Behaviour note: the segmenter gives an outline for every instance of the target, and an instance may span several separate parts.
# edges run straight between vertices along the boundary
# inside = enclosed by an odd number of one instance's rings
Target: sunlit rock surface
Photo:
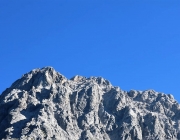
[[[109,81],[101,77],[92,77],[88,78],[81,76],[75,76],[69,80],[61,74],[57,72],[51,67],[46,67],[41,69],[36,69],[22,76],[22,78],[14,82],[11,87],[5,90],[0,96],[0,139],[17,139],[28,140],[37,139],[41,140],[46,139],[69,140],[176,140],[180,139],[180,106],[172,95],[168,95],[151,90],[141,91],[132,90],[128,92],[122,90],[118,87],[114,87]]]

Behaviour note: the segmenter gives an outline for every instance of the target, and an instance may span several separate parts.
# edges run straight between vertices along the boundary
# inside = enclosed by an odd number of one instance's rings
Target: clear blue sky
[[[1,92],[11,85],[12,82],[21,77],[24,73],[28,72],[32,69],[47,66],[51,66],[68,78],[78,74],[86,77],[93,76],[101,76],[109,80],[113,85],[118,86],[124,90],[136,89],[139,90],[153,89],[160,92],[169,93],[174,95],[176,99],[180,102],[180,15],[180,0],[149,0],[145,1],[127,0],[121,0],[103,1],[99,0],[85,1],[75,0],[71,1],[67,0],[18,0],[14,1],[6,0],[0,0],[0,92]]]

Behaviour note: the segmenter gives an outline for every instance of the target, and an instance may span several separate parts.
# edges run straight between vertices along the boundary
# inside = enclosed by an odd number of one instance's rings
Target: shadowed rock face
[[[80,76],[76,76],[69,80],[51,67],[47,67],[40,69],[36,69],[22,76],[22,78],[13,83],[11,87],[5,90],[0,96],[0,139],[47,139],[70,140],[150,140],[175,140],[180,139],[180,106],[174,99],[172,95],[168,95],[156,92],[153,90],[140,91],[132,90],[128,92],[124,91],[117,87],[112,86],[110,82],[100,77],[92,77],[88,78]]]

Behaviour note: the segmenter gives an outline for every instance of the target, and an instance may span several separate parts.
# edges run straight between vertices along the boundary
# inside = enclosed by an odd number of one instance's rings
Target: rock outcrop
[[[168,95],[151,90],[142,91],[132,90],[128,92],[122,90],[118,87],[113,86],[109,81],[101,77],[92,77],[88,78],[80,76],[76,76],[69,80],[61,74],[57,72],[51,67],[47,67],[40,69],[36,69],[22,76],[22,78],[14,82],[11,87],[6,89],[0,96],[0,139],[18,139],[27,140],[37,139],[78,140],[175,140],[180,139],[180,105],[175,100],[172,95]]]

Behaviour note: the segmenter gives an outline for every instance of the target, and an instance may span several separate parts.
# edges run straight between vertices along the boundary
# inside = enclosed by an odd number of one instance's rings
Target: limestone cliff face
[[[118,87],[112,86],[110,82],[103,78],[99,77],[93,77],[87,78],[80,76],[76,76],[69,80],[51,67],[46,67],[41,69],[36,69],[22,76],[22,78],[13,83],[11,87],[5,90],[0,96],[0,139],[20,139],[25,140],[30,139],[43,139],[72,140],[176,140],[180,139],[180,106],[174,99],[172,95],[168,95],[156,92],[153,90],[140,91],[132,90],[128,92],[122,90]]]

